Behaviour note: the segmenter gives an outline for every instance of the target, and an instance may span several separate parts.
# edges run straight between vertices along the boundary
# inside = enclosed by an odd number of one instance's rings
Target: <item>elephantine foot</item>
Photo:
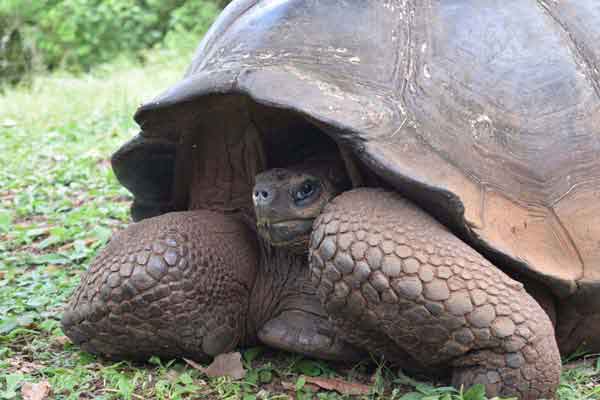
[[[113,238],[107,247],[103,249],[83,276],[64,313],[62,323],[64,331],[73,341],[87,351],[117,358],[144,359],[152,355],[168,357],[185,356],[201,359],[231,350],[246,339],[249,298],[256,276],[258,258],[255,238],[245,225],[227,216],[207,211],[192,211],[166,214],[133,224]]]
[[[367,354],[359,351],[340,337],[338,330],[331,324],[326,315],[320,315],[296,309],[298,310],[287,310],[269,321],[259,330],[258,335],[261,342],[272,347],[317,358],[339,361],[358,361]]]

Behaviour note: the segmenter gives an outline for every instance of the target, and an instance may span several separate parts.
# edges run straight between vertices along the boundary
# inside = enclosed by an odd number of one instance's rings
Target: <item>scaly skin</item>
[[[310,258],[311,273],[321,301],[347,340],[358,347],[378,353],[389,359],[395,356],[389,351],[395,346],[399,348],[397,361],[402,364],[413,358],[419,367],[435,370],[452,369],[454,386],[486,384],[488,395],[517,396],[522,399],[550,398],[554,395],[560,376],[560,358],[551,322],[540,306],[524,289],[522,284],[513,280],[421,210],[395,193],[372,189],[362,189],[344,193],[329,203],[315,222],[311,241]]]
[[[278,348],[324,358],[358,360],[362,355],[355,348],[373,352],[408,368],[431,372],[452,370],[455,386],[485,383],[489,395],[516,396],[523,399],[551,398],[558,384],[560,361],[551,321],[538,304],[525,292],[522,285],[507,276],[425,213],[395,193],[363,188],[337,196],[316,220],[310,247],[310,273],[303,256],[283,249],[259,245],[255,234],[233,217],[209,211],[193,211],[167,214],[134,224],[116,236],[93,263],[67,307],[63,319],[64,332],[86,351],[119,358],[145,359],[152,355],[205,359],[257,340]]]
[[[199,210],[166,214],[133,224],[115,236],[107,247],[102,250],[82,279],[65,310],[62,322],[65,333],[84,350],[109,357],[145,360],[153,355],[169,358],[184,356],[201,360],[229,351],[240,345],[253,343],[259,340],[274,347],[293,352],[335,360],[359,360],[361,354],[339,338],[339,333],[333,328],[310,283],[305,256],[263,246],[260,252],[256,235],[238,220],[220,213]]]
[[[167,357],[184,356],[202,359],[232,350],[251,335],[246,328],[251,293],[256,277],[258,257],[255,236],[244,225],[232,218],[209,211],[192,211],[166,214],[134,224],[115,236],[107,247],[102,250],[82,279],[64,313],[62,322],[65,333],[86,351],[119,358],[147,359],[151,354]]]

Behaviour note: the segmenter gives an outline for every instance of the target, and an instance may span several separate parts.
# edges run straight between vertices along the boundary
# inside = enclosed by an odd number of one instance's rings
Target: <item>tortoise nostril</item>
[[[257,203],[260,204],[266,205],[267,203],[271,201],[272,195],[272,194],[269,190],[261,188],[262,189],[256,189],[254,192],[254,197]]]

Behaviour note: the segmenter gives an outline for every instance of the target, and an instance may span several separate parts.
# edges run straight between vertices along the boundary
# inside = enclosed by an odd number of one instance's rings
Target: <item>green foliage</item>
[[[177,79],[186,62],[173,59],[166,68],[160,57],[154,56],[155,63],[143,69],[115,67],[108,71],[113,79],[105,79],[104,70],[80,80],[67,76],[37,79],[30,89],[10,90],[6,96],[0,96],[0,164],[0,336],[13,334],[20,329],[36,329],[42,324],[57,320],[56,312],[49,312],[62,306],[77,281],[78,273],[102,245],[106,243],[113,231],[128,220],[128,192],[118,184],[108,162],[109,155],[136,130],[131,115],[143,98],[149,98]],[[68,100],[64,99],[64,92],[69,92]],[[156,79],[149,83],[146,76]],[[164,58],[172,59],[169,53]]]
[[[484,386],[480,384],[475,385],[465,390],[461,387],[460,391],[453,387],[447,386],[441,386],[435,387],[425,383],[419,382],[401,373],[398,378],[394,379],[394,383],[412,387],[413,390],[400,396],[398,400],[487,400]],[[502,399],[496,397],[491,400],[517,400],[512,398]]]
[[[94,65],[110,61],[121,55],[142,59],[146,50],[153,47],[162,46],[188,51],[196,45],[218,13],[222,2],[207,0],[1,0],[0,5],[0,81],[15,83],[35,67],[53,69],[60,67],[76,72],[87,71]]]
[[[34,51],[35,45],[29,28],[24,20],[23,15],[28,15],[35,14],[37,7],[31,2],[24,2],[21,5],[19,0],[2,0],[0,3],[0,83],[4,82],[14,84],[29,74],[33,68],[35,52]]]
[[[557,393],[560,400],[600,399],[600,355],[594,354],[587,356],[581,360],[575,362],[574,365],[568,365],[564,366],[563,373],[561,377],[561,381]]]
[[[210,2],[204,1],[195,1],[187,0],[184,4],[173,11],[170,15],[168,27],[163,40],[163,45],[168,48],[175,49],[179,49],[183,51],[192,51],[198,45],[201,35],[206,32],[214,20],[220,9],[216,4],[223,3],[228,3],[223,1]]]

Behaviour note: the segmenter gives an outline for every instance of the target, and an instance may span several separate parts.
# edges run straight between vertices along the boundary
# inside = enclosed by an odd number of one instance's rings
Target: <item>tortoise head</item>
[[[286,168],[276,168],[268,170],[256,176],[253,194],[253,200],[259,234],[273,246],[282,247],[288,247],[293,250],[305,251],[307,250],[314,219],[319,215],[324,207],[331,199],[351,186],[345,174],[343,164],[340,160],[326,159],[316,159]]]

